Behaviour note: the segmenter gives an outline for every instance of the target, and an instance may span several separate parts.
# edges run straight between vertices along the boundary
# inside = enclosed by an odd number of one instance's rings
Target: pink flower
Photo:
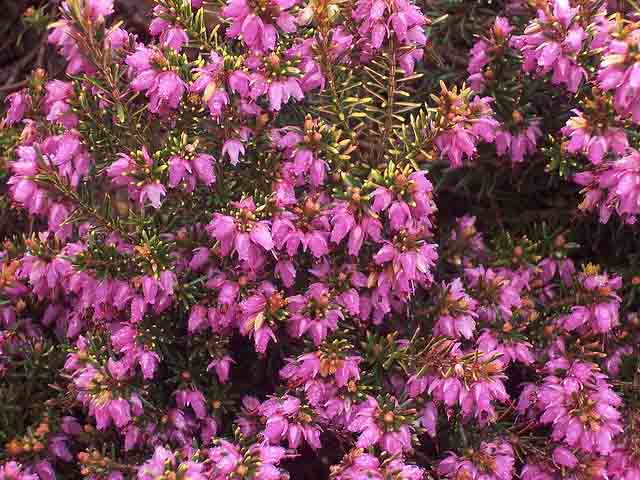
[[[569,91],[576,92],[585,75],[585,70],[575,61],[578,55],[587,45],[587,35],[579,21],[581,14],[587,17],[591,12],[586,11],[582,12],[580,7],[572,8],[568,0],[553,0],[553,12],[540,8],[538,12],[538,18],[532,21],[525,30],[524,35],[512,37],[511,45],[523,52],[524,60],[523,69],[527,72],[536,72],[539,76],[552,72],[552,84],[566,84]]]
[[[37,474],[33,473],[30,468],[25,468],[20,464],[14,461],[8,461],[7,463],[0,465],[0,480],[41,480]]]
[[[276,337],[272,328],[277,320],[282,317],[286,303],[283,297],[272,285],[265,282],[256,293],[250,296],[240,304],[241,315],[240,318],[240,330],[243,335],[253,336],[256,350],[260,353],[264,353],[270,341],[277,341]]]
[[[309,147],[308,143],[304,141],[303,131],[296,127],[290,127],[286,129],[272,131],[271,136],[273,143],[279,150],[283,150],[283,154],[290,162],[282,169],[288,174],[293,174],[300,181],[304,178],[314,187],[322,185],[325,181],[327,168],[327,164],[323,158],[321,150],[312,151]],[[308,138],[309,132],[318,127],[314,124],[305,122]]]
[[[212,478],[222,480],[232,476],[240,479],[275,480],[281,478],[284,472],[276,467],[285,457],[285,448],[267,445],[253,444],[243,447],[222,439],[216,439],[216,447],[209,450],[209,458],[212,464]]]
[[[391,454],[399,454],[403,452],[409,452],[413,450],[411,439],[411,429],[407,423],[408,419],[402,413],[394,399],[390,400],[381,406],[375,398],[369,396],[366,401],[358,405],[355,416],[348,426],[350,431],[360,432],[356,446],[365,449],[375,444],[379,445],[382,449]]]
[[[241,261],[247,261],[256,266],[259,258],[263,256],[263,251],[270,251],[275,247],[271,234],[269,221],[256,221],[254,216],[255,206],[251,198],[236,205],[237,209],[242,215],[237,219],[227,215],[215,214],[213,219],[206,228],[209,235],[215,238],[220,242],[223,256],[235,251]]]
[[[309,407],[303,406],[300,401],[296,398],[288,396],[284,396],[279,398],[273,398],[264,402],[260,408],[260,414],[267,419],[265,424],[264,437],[272,444],[279,444],[283,438],[287,438],[289,448],[297,449],[300,446],[302,439],[314,449],[321,448],[319,427],[313,423],[313,415]]]
[[[386,264],[393,267],[391,272],[387,269],[383,270],[377,277],[370,277],[370,281],[375,281],[381,294],[388,294],[388,289],[392,289],[396,295],[404,294],[408,296],[414,292],[416,283],[426,286],[430,285],[432,281],[432,269],[438,256],[435,250],[435,245],[416,241],[411,235],[400,234],[393,239],[397,241],[396,245],[386,242],[373,257],[375,264],[382,266]],[[409,249],[405,243],[409,244]]]
[[[235,75],[232,87],[244,96],[248,96],[248,100],[255,102],[261,97],[266,97],[269,103],[270,110],[275,111],[281,110],[282,106],[288,103],[291,98],[300,101],[304,99],[304,93],[297,77],[280,66],[285,60],[280,58],[275,52],[265,57],[251,56],[244,63],[251,71],[246,79],[244,72]],[[248,85],[245,84],[248,79]]]
[[[504,321],[509,321],[515,312],[521,305],[520,290],[516,284],[508,279],[501,276],[491,269],[486,269],[482,266],[465,269],[465,279],[474,297],[480,299],[479,301],[474,303],[470,308],[476,310],[473,305],[477,305],[477,310],[478,318],[482,321],[495,322],[498,317]]]
[[[550,470],[547,466],[530,462],[527,462],[522,469],[521,474],[521,480],[555,480],[554,472]]]
[[[153,12],[156,18],[151,23],[149,29],[151,34],[155,36],[160,36],[160,41],[163,46],[170,48],[179,52],[185,44],[188,44],[189,38],[186,32],[183,28],[173,25],[168,21],[161,17],[171,15],[165,8],[159,5],[156,5]]]
[[[326,351],[321,350],[302,355],[295,360],[290,359],[288,364],[280,371],[280,376],[288,380],[291,385],[297,385],[306,383],[318,377],[326,378],[330,375],[334,376],[336,387],[345,387],[350,380],[356,381],[360,379],[360,373],[358,365],[362,359],[358,356],[347,356],[342,351],[338,354],[332,351],[331,345],[328,345]]]
[[[58,80],[52,80],[46,84],[45,89],[46,93],[43,108],[49,122],[58,122],[66,128],[72,128],[76,126],[78,121],[77,116],[72,112],[68,101],[74,94],[73,85],[69,82],[65,82]]]
[[[93,20],[97,20],[110,15],[113,13],[114,4],[113,0],[89,0],[85,2],[85,13],[89,18]]]
[[[532,120],[525,127],[519,126],[517,130],[513,132],[502,128],[497,131],[495,141],[497,153],[502,156],[510,153],[512,163],[523,163],[525,156],[533,155],[537,150],[537,139],[542,136],[542,132],[539,127],[539,120]]]
[[[345,454],[341,464],[333,467],[332,472],[336,480],[358,480],[373,479],[378,480],[387,479],[410,480],[422,480],[426,474],[423,469],[414,465],[407,464],[401,455],[394,456],[392,460],[381,461],[376,457],[368,453],[364,453],[362,449],[355,449]]]
[[[138,356],[138,361],[143,374],[143,376],[146,380],[153,378],[158,365],[160,362],[160,357],[154,352],[148,351],[144,351]]]
[[[30,96],[26,90],[22,90],[7,96],[6,101],[9,105],[6,116],[6,124],[10,126],[22,120],[25,114],[31,109],[32,103]]]
[[[423,14],[416,6],[405,0],[395,0],[389,3],[379,0],[359,0],[352,14],[354,19],[360,23],[358,33],[369,40],[372,49],[379,49],[382,45],[383,41],[393,33],[397,41],[401,44],[407,44],[421,46],[426,44],[426,36],[423,29],[426,20]]]
[[[207,370],[215,369],[216,374],[220,382],[224,384],[228,381],[231,364],[235,363],[232,358],[226,355],[219,359],[215,359],[211,361],[207,367]]]
[[[496,17],[493,27],[487,37],[483,37],[475,43],[470,53],[470,58],[467,70],[470,75],[468,81],[475,92],[479,93],[484,90],[485,85],[484,68],[503,54],[505,48],[508,44],[510,39],[510,35],[513,28],[509,23],[507,18],[501,17]]]
[[[444,297],[442,301],[442,306],[434,327],[434,335],[443,335],[455,338],[463,337],[468,339],[472,337],[475,329],[477,314],[475,311],[477,302],[467,295],[463,287],[461,280],[458,278],[449,284],[442,284],[442,290]]]
[[[392,185],[385,187],[378,187],[371,194],[373,201],[372,210],[377,213],[386,211],[392,230],[411,230],[418,231],[421,227],[430,232],[432,227],[431,218],[437,210],[432,198],[433,192],[433,186],[426,176],[426,172],[422,171],[412,172],[408,177],[402,174],[397,174]],[[404,201],[408,191],[410,199]]]
[[[139,203],[144,206],[146,199],[156,209],[160,208],[161,204],[162,197],[166,195],[166,191],[164,186],[159,183],[150,183],[142,187],[139,198]]]
[[[218,120],[222,118],[224,109],[229,102],[229,97],[227,91],[223,88],[225,79],[224,78],[225,72],[223,59],[216,52],[211,52],[209,63],[202,68],[195,69],[195,80],[190,87],[190,91],[202,94],[203,103],[207,105],[212,117]]]
[[[146,47],[139,46],[135,52],[126,57],[125,62],[129,67],[135,77],[131,84],[133,91],[146,91],[146,95],[149,99],[149,111],[165,116],[177,109],[187,88],[186,84],[175,72],[168,70],[158,71],[156,65],[165,61],[160,52]]]
[[[296,31],[296,19],[287,11],[297,4],[297,0],[269,0],[263,9],[257,10],[252,10],[253,6],[245,0],[229,0],[226,7],[222,11],[223,15],[231,22],[231,26],[227,30],[226,35],[230,38],[241,38],[251,50],[267,51],[275,49],[278,32],[277,28],[286,33],[292,33]]]
[[[493,112],[490,106],[492,99],[488,97],[480,97],[476,96],[471,100],[471,91],[467,89],[461,91],[458,96],[455,88],[450,93],[442,83],[442,96],[456,95],[452,106],[447,105],[450,100],[440,100],[444,108],[450,109],[454,107],[466,112],[465,116],[456,118],[455,122],[445,122],[435,140],[435,144],[442,156],[446,156],[452,168],[462,167],[463,157],[474,158],[476,151],[476,146],[480,141],[491,142],[495,140],[498,123],[493,117]],[[443,115],[448,115],[446,111],[442,111]]]
[[[211,185],[215,182],[216,178],[213,168],[213,164],[215,163],[215,159],[213,156],[206,154],[199,154],[193,159],[192,163],[196,174],[200,181],[207,186]]]
[[[640,210],[640,153],[633,149],[627,156],[613,162],[608,170],[601,173],[598,180],[601,188],[608,190],[609,193],[605,204],[614,205],[616,210],[621,217],[635,217]]]
[[[157,446],[151,459],[139,467],[137,474],[137,480],[154,480],[160,477],[166,476],[170,473],[174,475],[178,472],[183,476],[192,480],[206,480],[207,478],[204,473],[204,465],[192,461],[180,462],[175,453],[161,446]]]
[[[585,267],[585,271],[578,274],[576,288],[585,294],[590,301],[584,305],[579,303],[572,307],[570,314],[561,317],[558,321],[565,330],[572,331],[577,329],[582,332],[606,333],[612,330],[619,322],[620,297],[615,293],[622,285],[621,277],[610,277],[606,274],[600,274],[593,265]]]
[[[121,399],[115,399],[110,401],[108,406],[109,412],[114,423],[118,428],[120,428],[129,423],[131,419],[129,404],[125,399],[119,398]]]
[[[330,220],[332,227],[330,237],[330,241],[337,244],[341,243],[343,239],[347,238],[347,247],[349,255],[357,256],[366,240],[378,243],[381,239],[382,224],[379,219],[375,218],[371,215],[359,211],[350,204],[346,202],[337,202],[330,213]]]
[[[222,150],[222,156],[227,155],[230,160],[232,165],[235,166],[239,163],[239,159],[242,154],[243,156],[245,152],[245,148],[239,140],[233,139],[229,139],[224,142]]]
[[[632,480],[640,477],[640,463],[629,446],[625,448],[620,448],[607,457],[607,471],[610,478],[620,478],[626,480]]]
[[[198,390],[178,390],[175,392],[176,402],[179,408],[183,409],[188,406],[192,408],[197,418],[201,419],[205,417],[206,413],[206,402],[203,394]]]
[[[577,115],[569,119],[566,125],[562,130],[563,134],[567,135],[570,139],[566,150],[572,153],[580,152],[586,155],[591,163],[595,165],[601,164],[606,154],[611,152],[619,156],[624,154],[629,145],[626,134],[623,129],[613,127],[604,129],[604,130],[595,126],[591,126],[588,120],[580,110],[573,110]]]
[[[557,441],[562,440],[571,447],[578,448],[586,453],[610,454],[614,448],[614,437],[622,432],[621,415],[617,409],[621,404],[621,399],[609,386],[606,375],[594,371],[593,366],[576,360],[569,367],[565,374],[561,376],[551,375],[545,378],[537,396],[538,405],[542,412],[540,423],[552,425],[552,438]]]
[[[420,423],[425,430],[426,430],[430,437],[435,438],[437,433],[438,414],[438,410],[436,405],[432,402],[427,402],[422,411],[420,418]]]
[[[213,165],[216,160],[211,155],[205,154],[197,154],[190,162],[178,156],[172,157],[169,162],[169,187],[177,187],[182,182],[184,182],[184,188],[188,193],[194,190],[197,179],[207,186],[213,185],[216,178]]]
[[[122,49],[128,45],[130,41],[130,36],[128,32],[120,27],[111,30],[108,34],[106,40],[110,48],[116,50]]]
[[[408,393],[413,397],[417,396],[426,390],[436,401],[441,402],[447,407],[460,406],[463,417],[475,417],[482,425],[494,421],[496,415],[494,402],[506,402],[509,398],[503,381],[506,377],[503,372],[504,366],[493,352],[486,353],[481,351],[472,351],[470,356],[465,356],[457,344],[445,344],[443,346],[451,345],[452,349],[432,373],[425,375],[415,375],[410,377],[407,386]]]
[[[147,91],[147,95],[150,100],[150,112],[159,113],[177,109],[186,89],[186,86],[182,79],[174,72],[168,71],[158,74],[152,85]]]
[[[494,352],[498,353],[503,364],[507,365],[511,362],[519,362],[528,365],[533,364],[536,358],[533,352],[533,347],[529,342],[523,341],[519,341],[506,338],[499,342],[492,334],[490,330],[484,330],[478,339],[477,344],[479,349],[490,354]]]
[[[313,283],[304,295],[298,295],[287,298],[287,308],[290,314],[289,325],[290,331],[293,336],[300,337],[305,334],[309,334],[313,340],[315,345],[319,345],[330,332],[337,329],[339,320],[343,320],[344,316],[339,306],[332,301],[328,287],[321,283]]]
[[[616,33],[616,38],[607,42],[598,73],[597,79],[600,87],[606,91],[615,91],[614,105],[617,112],[622,115],[630,116],[634,123],[640,123],[640,63],[635,54],[640,44],[640,31],[637,27],[621,30],[621,34]],[[614,22],[611,28],[612,32],[618,29]]]
[[[514,475],[514,469],[515,459],[513,449],[509,443],[502,441],[494,442],[482,442],[479,449],[475,450],[471,450],[462,457],[452,453],[439,463],[437,471],[439,475],[449,479],[467,478],[471,480],[511,480]]]
[[[234,471],[243,458],[236,446],[225,440],[221,440],[219,445],[212,449],[210,451],[209,455],[215,466],[215,470],[224,475],[229,474]]]

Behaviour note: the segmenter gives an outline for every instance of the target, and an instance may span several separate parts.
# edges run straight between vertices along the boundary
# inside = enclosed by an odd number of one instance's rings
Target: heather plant
[[[568,0],[492,1],[476,0],[155,0],[147,37],[128,32],[127,20],[115,17],[113,0],[64,0],[47,38],[65,60],[65,72],[33,71],[25,87],[8,95],[0,130],[4,181],[2,234],[0,310],[0,480],[171,480],[278,479],[633,480],[640,478],[640,403],[638,219],[640,204],[640,11],[634,1]]]

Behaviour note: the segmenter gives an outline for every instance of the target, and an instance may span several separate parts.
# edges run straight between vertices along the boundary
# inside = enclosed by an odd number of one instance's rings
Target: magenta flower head
[[[420,467],[406,463],[402,456],[396,455],[390,460],[384,461],[371,454],[366,453],[361,449],[353,449],[344,456],[340,464],[332,467],[332,476],[338,480],[369,479],[385,479],[390,478],[402,480],[419,480],[423,479],[425,475],[425,471]]]
[[[24,91],[19,91],[7,96],[6,101],[9,105],[9,106],[5,119],[7,125],[12,125],[21,121],[26,113],[30,110],[32,103],[31,98],[28,94],[28,92],[23,90]]]
[[[85,0],[85,13],[90,19],[95,20],[103,18],[112,14],[114,10],[114,4],[113,0]]]
[[[529,121],[528,123],[522,124],[520,120],[522,116],[519,112],[517,112],[515,125],[511,129],[501,128],[496,132],[495,144],[497,153],[502,156],[509,153],[513,164],[522,163],[526,156],[530,156],[536,153],[538,140],[542,135],[539,120],[535,119]]]
[[[235,362],[233,360],[230,356],[225,356],[220,359],[215,359],[207,366],[207,370],[215,370],[216,374],[218,378],[221,383],[225,383],[228,381],[231,364]]]
[[[438,314],[434,329],[434,333],[454,338],[458,338],[463,337],[468,339],[472,337],[475,329],[477,315],[476,311],[477,303],[474,299],[467,295],[460,279],[455,279],[450,285],[442,285],[442,306]]]
[[[321,449],[320,436],[320,429],[318,425],[314,423],[312,412],[309,407],[302,405],[300,401],[296,398],[288,396],[278,398],[273,398],[263,403],[260,408],[260,414],[267,419],[265,424],[264,435],[269,442],[276,445],[280,443],[282,439],[286,438],[290,448],[297,449],[303,440],[314,449]]]
[[[475,297],[480,299],[477,310],[479,319],[486,322],[493,322],[499,317],[506,321],[509,321],[517,308],[521,306],[520,289],[518,284],[502,277],[493,270],[480,266],[476,268],[470,268],[465,270],[465,279],[469,286]]]
[[[119,27],[111,30],[108,34],[106,40],[110,48],[117,50],[121,49],[128,45],[130,41],[130,34],[125,30]]]
[[[463,457],[452,453],[439,463],[438,468],[438,474],[445,478],[452,479],[466,478],[474,480],[512,480],[514,473],[515,458],[512,446],[508,443],[504,441],[497,441],[495,442],[483,442],[478,450],[470,449]]]
[[[166,196],[166,191],[164,186],[159,183],[151,183],[144,186],[141,191],[139,199],[140,204],[144,205],[147,201],[156,209],[160,208],[161,204],[162,197]]]
[[[149,99],[149,108],[151,112],[165,116],[178,107],[187,88],[185,83],[178,74],[172,71],[158,71],[161,64],[166,61],[159,51],[145,47],[138,47],[135,52],[126,57],[126,63],[135,77],[131,84],[133,91],[146,91],[146,95]]]
[[[177,405],[182,409],[186,407],[191,407],[198,418],[204,418],[206,414],[206,404],[204,396],[199,390],[195,389],[185,390],[178,390],[175,392]]]
[[[188,44],[189,38],[187,34],[184,29],[178,27],[174,27],[168,29],[163,35],[162,41],[165,46],[173,49],[177,51],[180,51],[184,45]]]
[[[104,0],[60,0],[60,9],[29,8],[8,38],[30,43],[41,25],[51,22],[45,39],[64,59],[59,71],[28,70],[48,63],[45,48],[16,48],[15,68],[3,77],[4,111],[0,124],[1,167],[0,222],[0,381],[11,411],[0,408],[0,480],[284,480],[302,478],[346,480],[640,480],[640,426],[634,382],[640,339],[636,258],[640,188],[640,21],[632,2],[592,0],[470,2],[395,0],[313,1],[283,0],[153,0],[148,25],[137,25],[139,3]],[[603,227],[575,214],[596,211]]]
[[[71,75],[75,75],[83,72],[90,73],[95,73],[96,68],[93,63],[86,58],[82,46],[76,43],[79,32],[69,19],[62,19],[51,24],[52,28],[47,40],[58,47],[61,54],[68,62],[66,72]],[[62,2],[62,11],[69,12],[73,9],[76,13],[80,15],[85,22],[90,22],[98,26],[103,25],[107,17],[114,13],[114,5],[113,0],[86,0],[82,2],[69,2],[68,1]]]
[[[277,466],[286,456],[286,450],[281,447],[255,443],[247,446],[241,446],[222,439],[214,439],[216,446],[209,450],[209,459],[213,462],[212,472],[213,478],[219,479],[234,478],[242,479],[275,480],[282,478],[284,471]]]
[[[264,353],[270,342],[277,340],[274,329],[278,320],[286,317],[286,306],[287,302],[281,293],[274,288],[274,286],[268,283],[263,283],[256,292],[240,304],[240,330],[243,335],[253,336],[256,350],[260,353]]]
[[[586,155],[590,162],[595,165],[601,164],[607,153],[611,152],[617,155],[623,155],[629,145],[626,134],[623,129],[613,127],[609,128],[603,129],[591,124],[581,111],[575,110],[576,116],[572,117],[568,120],[566,125],[562,130],[570,139],[567,150],[572,153],[580,152]]]
[[[280,376],[288,381],[290,385],[297,386],[301,384],[312,385],[314,380],[318,378],[332,379],[337,387],[344,387],[348,384],[353,389],[353,382],[357,382],[360,378],[360,371],[358,366],[362,359],[358,356],[348,354],[349,345],[338,341],[326,342],[322,344],[320,350],[303,355],[295,359],[290,359],[286,366],[280,372]]]
[[[178,52],[190,41],[187,32],[181,27],[172,25],[170,21],[164,19],[171,16],[169,12],[163,7],[157,4],[154,8],[154,14],[156,18],[152,21],[149,27],[149,30],[152,35],[160,37],[160,41],[163,47],[170,48]]]
[[[585,291],[592,297],[590,303],[572,306],[571,313],[558,319],[562,326],[569,331],[578,330],[585,332],[590,331],[598,333],[607,333],[619,324],[620,297],[615,293],[622,285],[620,277],[610,277],[605,273],[600,273],[599,268],[589,263],[577,277],[578,282],[575,288]]]
[[[493,101],[490,97],[484,97],[474,96],[470,88],[463,88],[459,90],[455,87],[449,90],[442,81],[441,86],[441,93],[439,97],[434,96],[439,112],[446,118],[453,118],[457,120],[444,122],[439,134],[435,137],[435,144],[441,155],[447,157],[451,166],[455,168],[462,167],[464,157],[471,159],[476,155],[478,143],[482,141],[491,143],[495,141],[498,123],[493,116],[493,111],[489,104]],[[464,115],[459,115],[453,112],[463,111]]]
[[[470,53],[470,58],[467,70],[470,75],[468,81],[475,92],[479,93],[483,91],[485,87],[485,68],[503,54],[508,45],[513,28],[509,23],[508,19],[504,17],[496,17],[495,22],[488,36],[482,38],[475,43]]]
[[[366,401],[357,406],[356,414],[348,427],[350,431],[359,432],[358,440],[356,444],[358,448],[367,448],[376,444],[385,451],[391,454],[398,454],[404,452],[409,452],[413,450],[411,439],[412,432],[411,415],[406,414],[394,398],[387,398],[381,403],[373,397],[368,397]]]
[[[339,320],[343,319],[344,315],[339,305],[334,301],[332,301],[331,294],[327,286],[321,283],[314,283],[309,288],[305,295],[298,295],[287,298],[288,310],[291,316],[290,321],[290,330],[293,335],[298,337],[307,334],[312,338],[315,345],[319,345],[327,336],[331,332],[337,328]]]
[[[562,440],[570,447],[578,448],[586,453],[597,453],[608,456],[614,449],[614,439],[622,430],[620,413],[618,409],[622,400],[609,386],[606,375],[596,372],[592,364],[577,361],[569,365],[563,376],[547,376],[538,393],[538,406],[543,411],[540,421],[553,427],[552,439]]]
[[[357,32],[367,39],[372,49],[379,49],[385,39],[393,33],[397,41],[401,44],[410,44],[421,46],[426,44],[426,36],[422,26],[427,22],[424,16],[415,5],[405,0],[395,0],[389,3],[377,0],[361,0],[357,2],[356,8],[353,12],[353,18],[361,24]]]
[[[38,474],[32,472],[29,468],[25,468],[20,464],[14,461],[10,461],[0,466],[0,479],[5,480],[41,480]]]
[[[177,74],[172,72],[162,72],[156,77],[154,82],[147,92],[150,102],[150,110],[155,113],[160,113],[169,110],[174,110],[178,107],[186,88],[185,84]]]
[[[222,155],[227,155],[230,161],[233,166],[237,165],[241,156],[245,154],[245,148],[239,140],[235,139],[232,139],[225,141],[222,150]]]
[[[640,63],[634,53],[640,44],[640,37],[637,26],[623,29],[619,32],[615,32],[615,26],[606,25],[606,29],[612,32],[606,31],[606,33],[616,33],[616,38],[607,42],[597,78],[599,86],[603,89],[614,93],[614,105],[617,112],[622,115],[629,116],[634,123],[640,123],[640,104],[638,97],[640,86]]]
[[[216,214],[207,227],[208,234],[219,241],[224,255],[233,252],[237,254],[240,261],[246,261],[256,266],[265,253],[273,249],[274,245],[269,222],[256,220],[255,211],[255,206],[253,199],[249,198],[241,202],[237,202],[235,206],[240,215],[237,219],[226,215]]]
[[[241,38],[249,48],[258,51],[269,51],[274,49],[278,36],[278,29],[285,33],[294,33],[297,27],[295,17],[287,11],[297,4],[297,0],[265,0],[255,4],[251,3],[246,0],[229,0],[222,13],[232,24],[225,34],[231,38]]]
[[[500,335],[487,329],[479,336],[477,341],[478,349],[484,352],[490,353],[494,352],[500,355],[500,359],[506,366],[511,362],[519,362],[528,365],[533,364],[536,358],[533,350],[533,346],[528,342],[508,337],[509,324],[506,323],[507,329],[503,328],[501,334],[502,338],[496,338]]]
[[[640,178],[640,153],[635,150],[629,150],[625,156],[615,161],[596,172],[595,178],[592,174],[590,181],[588,177],[576,178],[576,182],[587,187],[585,199],[581,207],[587,210],[599,206],[601,221],[605,224],[613,211],[617,212],[619,216],[629,223],[635,222],[636,217],[640,211],[640,190],[638,182]],[[597,189],[591,193],[590,187]],[[598,195],[591,200],[591,195]],[[599,200],[604,197],[603,201]]]
[[[581,15],[596,15],[600,12],[584,10],[580,7],[573,8],[568,0],[553,0],[552,8],[538,9],[538,18],[529,23],[523,35],[513,37],[510,44],[522,52],[524,59],[523,69],[541,75],[552,73],[552,84],[565,84],[570,92],[575,92],[585,77],[586,73],[585,69],[576,62],[577,56],[588,44],[588,35],[579,20]]]
[[[442,403],[449,408],[459,407],[464,418],[475,417],[482,425],[495,421],[496,417],[495,404],[509,401],[509,395],[503,382],[506,377],[503,372],[505,365],[499,360],[500,355],[495,352],[483,352],[478,350],[465,354],[460,349],[460,345],[450,340],[438,344],[438,365],[424,365],[413,375],[409,377],[406,386],[407,393],[412,397],[417,397],[426,391],[435,400]]]
[[[202,68],[196,69],[195,80],[189,87],[190,92],[201,93],[203,102],[208,107],[211,114],[214,119],[220,119],[223,115],[224,109],[228,105],[230,100],[226,89],[223,88],[225,72],[224,67],[224,62],[221,56],[213,51],[210,56],[210,62]],[[223,148],[223,155],[225,153]]]
[[[177,455],[173,452],[159,445],[155,450],[152,458],[138,468],[137,480],[154,480],[160,477],[173,475],[177,478],[176,474],[179,473],[185,478],[196,480],[206,480],[207,477],[204,471],[204,465],[190,461],[186,461],[180,462]]]
[[[52,80],[45,85],[46,93],[43,106],[44,112],[47,116],[47,120],[51,122],[58,122],[67,128],[72,128],[76,126],[77,122],[77,116],[71,112],[71,108],[68,102],[74,94],[73,87],[71,83],[58,80]]]

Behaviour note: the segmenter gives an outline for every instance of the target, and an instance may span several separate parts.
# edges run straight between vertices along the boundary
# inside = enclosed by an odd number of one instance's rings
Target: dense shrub
[[[640,212],[640,13],[634,1],[568,0],[495,1],[483,0],[233,0],[156,0],[147,40],[128,32],[127,19],[113,18],[113,0],[65,0],[47,38],[67,61],[60,79],[38,68],[24,87],[8,96],[0,137],[5,158],[0,293],[0,480],[90,479],[95,480],[308,479],[463,480],[640,479],[640,426],[637,216]]]

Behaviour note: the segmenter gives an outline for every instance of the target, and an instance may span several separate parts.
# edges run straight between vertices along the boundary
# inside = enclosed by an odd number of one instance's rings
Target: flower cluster
[[[67,63],[65,74],[38,70],[7,97],[1,123],[0,212],[10,207],[15,230],[0,222],[0,396],[8,408],[0,409],[0,480],[212,480],[316,478],[339,480],[468,480],[635,479],[640,473],[640,397],[637,391],[640,287],[635,222],[640,209],[640,72],[638,11],[596,0],[538,0],[534,2],[454,2],[291,0],[155,0],[146,33],[117,18],[118,4],[108,0],[64,0],[46,38]],[[604,242],[578,211],[598,210],[602,222],[623,220]],[[581,204],[574,183],[584,186]]]

